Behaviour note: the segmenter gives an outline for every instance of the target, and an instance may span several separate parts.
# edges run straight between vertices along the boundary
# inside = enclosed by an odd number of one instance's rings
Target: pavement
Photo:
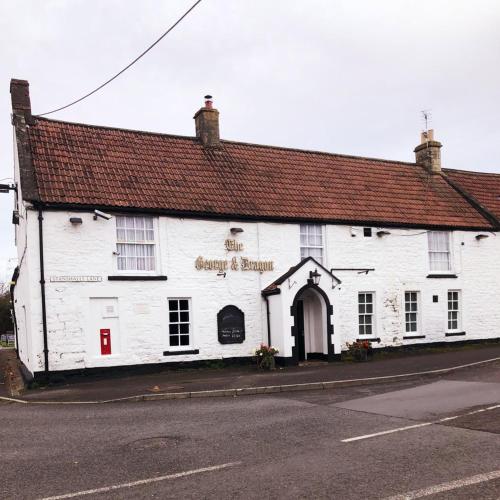
[[[0,495],[1,500],[61,500],[65,498],[101,500],[180,499],[286,499],[399,500],[417,498],[436,500],[499,500],[500,490],[500,363],[488,363],[427,380],[411,380],[337,388],[333,390],[302,391],[231,398],[206,398],[97,405],[50,405],[0,404],[2,475]],[[432,367],[441,366],[443,357],[436,353]],[[363,370],[365,365],[354,365],[355,370]]]
[[[6,397],[19,396],[25,388],[24,382],[17,358],[16,352],[14,348],[6,348],[0,347],[0,397]]]
[[[133,400],[152,399],[171,399],[195,397],[244,395],[268,392],[285,392],[297,390],[310,390],[331,388],[343,385],[355,385],[379,383],[388,381],[388,376],[397,379],[409,378],[438,377],[464,365],[486,362],[500,358],[500,343],[452,347],[433,350],[391,353],[375,355],[372,361],[359,363],[353,362],[337,362],[333,363],[307,362],[297,367],[289,367],[270,372],[259,371],[255,366],[246,366],[218,369],[189,369],[165,370],[157,373],[125,376],[113,378],[99,379],[91,378],[27,391],[18,399],[31,402],[100,402],[126,398]]]

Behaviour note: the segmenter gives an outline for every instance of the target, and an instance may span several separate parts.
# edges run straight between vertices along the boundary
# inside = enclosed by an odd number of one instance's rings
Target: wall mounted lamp
[[[17,192],[17,185],[15,184],[0,184],[0,193],[7,193],[12,190]]]
[[[314,285],[318,286],[321,278],[321,274],[319,273],[318,272],[316,268],[313,273],[313,271],[310,271],[309,276],[310,280],[312,281]]]
[[[381,237],[392,234],[388,231],[382,230],[378,230],[380,231],[376,231],[378,232],[376,233],[378,237]]]
[[[231,234],[236,235],[239,233],[240,233],[244,232],[243,228],[237,227],[231,227],[230,230]]]
[[[488,238],[490,236],[486,234],[479,234],[475,236],[475,239],[479,241],[482,239]]]
[[[71,224],[76,225],[82,224],[83,222],[82,218],[78,217],[71,217],[69,220]]]

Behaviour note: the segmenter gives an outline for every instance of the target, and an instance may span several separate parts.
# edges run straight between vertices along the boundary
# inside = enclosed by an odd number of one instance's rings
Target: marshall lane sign
[[[218,333],[218,339],[221,344],[243,343],[245,339],[245,331],[244,314],[240,309],[233,305],[227,305],[217,313]]]

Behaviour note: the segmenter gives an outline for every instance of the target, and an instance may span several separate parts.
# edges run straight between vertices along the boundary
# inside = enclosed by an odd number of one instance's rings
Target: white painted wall
[[[169,276],[167,281],[107,281],[107,275],[117,275],[115,228],[115,219],[94,221],[91,213],[59,211],[45,211],[44,216],[44,234],[48,331],[51,370],[249,356],[261,341],[267,342],[267,324],[265,304],[260,291],[300,260],[299,224],[292,224],[208,221],[167,217],[158,217],[158,273]],[[403,300],[405,291],[420,291],[423,342],[448,341],[499,337],[500,311],[500,235],[493,234],[479,242],[475,239],[476,232],[453,232],[453,250],[456,279],[428,279],[427,235],[423,230],[389,229],[391,234],[383,237],[364,238],[362,228],[332,225],[325,228],[327,268],[375,267],[368,275],[350,271],[333,271],[343,283],[333,290],[325,275],[320,284],[329,296],[334,309],[334,343],[336,352],[358,336],[357,295],[359,291],[373,291],[376,295],[376,329],[373,336],[381,338],[380,347],[417,342],[403,340],[404,330]],[[21,274],[16,287],[18,320],[23,306],[29,311],[27,324],[20,327],[21,358],[31,371],[42,371],[43,363],[38,252],[38,224],[36,212],[27,210],[18,231],[18,247],[21,252],[23,231],[27,229],[28,252],[21,266]],[[306,283],[310,267],[304,266],[291,280],[282,284],[280,295],[270,296],[272,341],[283,356],[290,356],[292,347],[290,306],[297,290]],[[163,351],[168,350],[168,297],[191,298],[193,338],[190,348],[200,350],[198,355],[163,356]],[[197,257],[224,259],[244,255],[256,260],[274,260],[274,272],[228,271],[226,278],[218,277],[215,271],[197,271],[193,265]],[[246,340],[243,344],[221,345],[217,339],[217,312],[227,304],[234,304],[246,314]],[[96,348],[99,328],[104,322],[93,305],[98,299],[116,302],[119,316],[113,328],[119,338],[112,356],[100,356]],[[464,337],[445,337],[447,310],[447,289],[462,289],[463,330],[467,332]],[[243,227],[244,232],[236,237],[245,247],[243,252],[225,252],[224,241],[230,236],[230,227]],[[50,276],[89,275],[102,277],[102,282],[91,283],[50,282]],[[83,217],[83,225],[74,226],[68,221],[71,216]],[[440,296],[437,304],[432,302],[432,295]]]

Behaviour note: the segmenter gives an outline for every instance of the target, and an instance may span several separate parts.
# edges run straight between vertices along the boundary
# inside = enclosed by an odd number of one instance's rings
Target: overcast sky
[[[436,137],[443,143],[442,158],[445,167],[500,172],[500,3],[496,0],[377,0],[203,0],[184,22],[129,71],[96,95],[51,117],[57,119],[194,136],[193,114],[202,104],[204,94],[211,93],[221,114],[221,137],[228,139],[406,161],[412,161],[423,123],[420,111],[430,108]],[[80,97],[126,65],[163,32],[195,0],[30,0],[16,1],[0,0],[0,179],[12,176],[12,139],[9,82],[12,77],[29,80],[33,113],[43,113]],[[12,195],[0,194],[0,280],[16,262],[7,260],[16,256],[11,221]]]

